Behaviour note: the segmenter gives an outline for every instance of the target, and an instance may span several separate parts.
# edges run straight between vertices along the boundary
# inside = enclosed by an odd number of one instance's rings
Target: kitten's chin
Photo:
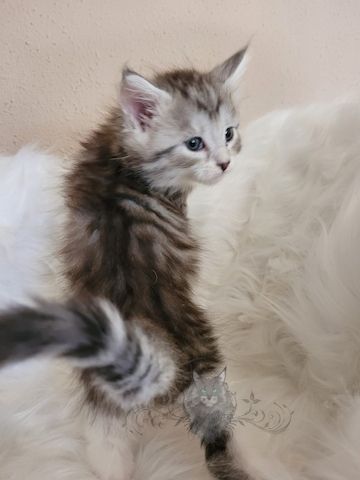
[[[226,174],[222,172],[221,173],[211,176],[206,176],[197,178],[197,182],[201,184],[210,186],[216,184],[223,179]]]

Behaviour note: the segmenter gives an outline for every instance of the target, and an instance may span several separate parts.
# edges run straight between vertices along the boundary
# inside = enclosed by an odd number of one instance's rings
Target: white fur
[[[339,410],[339,400],[356,398],[359,374],[359,344],[360,276],[355,257],[360,231],[355,222],[360,214],[358,195],[360,166],[360,107],[344,103],[271,114],[253,124],[244,136],[244,148],[232,176],[211,191],[202,206],[202,193],[198,192],[193,200],[193,217],[201,219],[197,229],[208,242],[198,295],[209,309],[219,328],[227,357],[229,383],[239,398],[246,398],[253,390],[265,407],[274,401],[288,404],[295,412],[289,430],[275,437],[247,427],[246,432],[240,427],[236,429],[235,439],[249,468],[257,478],[275,479],[302,479],[329,478],[314,472],[328,472],[328,458],[337,455],[338,436],[348,434],[345,424],[334,422]],[[343,475],[336,478],[351,479],[346,470],[355,470],[354,456],[344,450],[342,460]],[[206,205],[215,204],[215,208],[205,217]]]
[[[34,147],[28,147],[21,149],[15,156],[0,157],[0,307],[11,301],[19,301],[27,299],[29,295],[43,292],[47,295],[56,293],[56,283],[55,276],[58,264],[54,254],[56,247],[54,240],[58,237],[52,233],[58,231],[63,220],[63,201],[60,191],[61,179],[65,168],[64,161],[48,154],[37,151]]]
[[[360,362],[360,262],[358,251],[360,232],[360,104],[337,103],[269,114],[249,127],[243,136],[244,147],[231,173],[215,187],[201,187],[191,198],[190,209],[195,231],[204,241],[205,248],[196,296],[199,302],[207,307],[221,337],[227,364],[227,381],[240,402],[253,391],[264,409],[270,408],[273,401],[284,403],[294,410],[293,421],[284,433],[272,435],[249,425],[235,428],[233,447],[239,462],[247,466],[256,479],[281,480],[357,480],[360,469],[360,398],[359,394]],[[5,480],[96,480],[162,480],[209,479],[197,441],[180,428],[168,425],[163,429],[147,429],[141,437],[129,435],[116,421],[109,422],[97,414],[96,420],[85,410],[79,410],[82,392],[72,378],[69,368],[63,364],[31,362],[4,370],[0,376],[0,478]],[[18,173],[31,161],[33,173],[36,164],[42,173],[50,157],[31,151],[23,151],[12,159],[0,159],[0,170],[8,175],[0,177],[0,210],[6,213],[6,233],[21,231],[22,241],[6,235],[6,255],[0,256],[1,299],[24,297],[29,285],[42,289],[38,278],[55,267],[43,258],[50,245],[43,239],[58,228],[44,206],[58,202],[52,191],[43,192],[35,175],[29,174],[26,184],[20,182]],[[27,199],[17,211],[17,197],[7,200],[10,193],[21,190]],[[49,170],[41,179],[42,186],[53,180]],[[19,265],[18,254],[21,249],[23,261]],[[13,282],[6,282],[7,275],[13,276]],[[34,228],[36,220],[44,229]],[[24,239],[31,239],[32,249]]]

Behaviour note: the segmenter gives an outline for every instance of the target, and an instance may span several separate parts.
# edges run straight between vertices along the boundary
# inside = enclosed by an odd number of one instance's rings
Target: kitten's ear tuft
[[[218,377],[220,380],[220,381],[224,383],[226,378],[226,366],[220,373],[218,376]]]
[[[233,55],[221,64],[215,67],[210,73],[214,80],[229,87],[229,88],[233,90],[237,88],[240,80],[246,68],[249,59],[248,46],[240,50]]]
[[[132,122],[135,126],[139,126],[144,130],[148,127],[153,117],[158,113],[160,108],[163,103],[170,99],[170,95],[163,90],[158,88],[142,76],[126,68],[123,72],[120,94],[120,104],[123,112]]]

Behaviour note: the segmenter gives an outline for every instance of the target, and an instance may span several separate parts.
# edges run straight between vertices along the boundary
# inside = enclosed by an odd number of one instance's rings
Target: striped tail
[[[173,385],[176,373],[174,354],[167,342],[159,338],[159,334],[151,334],[137,322],[125,322],[114,305],[104,300],[82,302],[71,301],[65,305],[50,303],[38,302],[33,306],[23,306],[0,312],[0,366],[25,360],[36,356],[61,357],[67,358],[77,367],[88,372],[94,387],[122,408],[126,410],[140,404],[147,404],[157,396],[167,393]]]

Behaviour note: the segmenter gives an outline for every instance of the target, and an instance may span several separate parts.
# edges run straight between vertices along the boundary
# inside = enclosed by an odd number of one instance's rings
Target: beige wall
[[[101,116],[104,109],[111,101],[122,65],[126,61],[146,74],[152,68],[194,64],[202,68],[208,67],[235,51],[252,37],[252,59],[246,79],[242,109],[244,123],[269,110],[299,103],[328,99],[352,91],[358,91],[360,84],[360,0],[78,0],[0,0],[0,150],[12,151],[26,142],[39,141],[41,145],[52,146],[58,151],[71,151],[78,140]]]

